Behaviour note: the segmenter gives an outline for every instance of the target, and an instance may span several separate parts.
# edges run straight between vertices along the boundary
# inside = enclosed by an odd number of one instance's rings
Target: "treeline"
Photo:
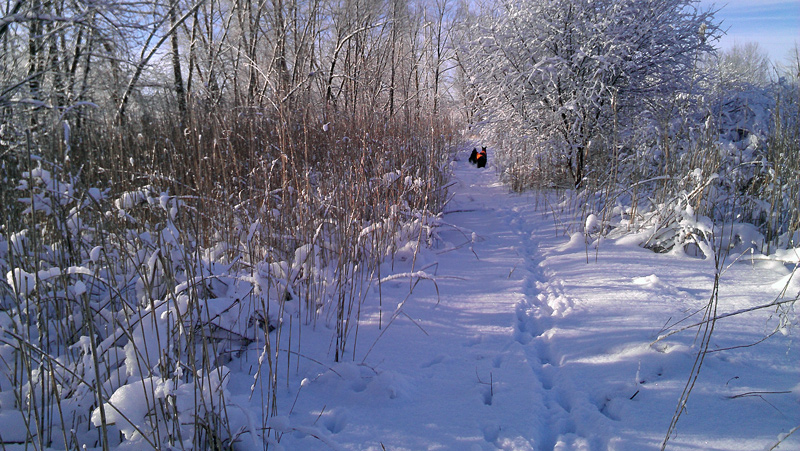
[[[57,178],[78,177],[77,186],[109,188],[116,194],[151,184],[174,195],[192,195],[199,201],[213,198],[212,206],[262,195],[278,183],[269,169],[278,161],[289,166],[292,184],[311,171],[327,178],[346,167],[360,167],[371,178],[402,168],[415,173],[442,159],[455,137],[454,95],[447,73],[453,51],[455,7],[453,2],[350,1],[222,0],[109,1],[15,0],[0,7],[0,157],[4,182],[0,202],[7,207],[6,222],[18,217],[23,209],[14,186],[35,167],[43,166]]]
[[[695,242],[715,242],[710,248],[770,250],[800,246],[800,108],[800,54],[787,55],[787,61],[774,64],[752,43],[721,52],[715,48],[722,31],[713,9],[703,9],[696,0],[625,0],[581,2],[498,1],[470,16],[465,27],[459,60],[470,81],[466,85],[473,125],[497,144],[499,163],[508,182],[517,190],[536,186],[573,188],[571,205],[583,218],[598,217],[596,234],[646,232],[642,245],[658,251],[695,246]]]
[[[451,49],[454,4],[446,2],[354,1],[300,1],[266,0],[251,2],[231,0],[105,1],[21,0],[5,4],[0,29],[3,50],[0,65],[0,104],[6,149],[22,140],[28,130],[38,142],[49,138],[48,148],[60,162],[66,152],[98,152],[84,144],[84,130],[108,133],[153,136],[147,128],[162,120],[195,135],[190,126],[219,111],[235,111],[242,119],[265,114],[281,122],[300,122],[311,117],[320,124],[336,120],[363,121],[365,126],[420,123],[428,120],[454,101],[445,87],[445,72]],[[66,139],[62,127],[70,128]]]

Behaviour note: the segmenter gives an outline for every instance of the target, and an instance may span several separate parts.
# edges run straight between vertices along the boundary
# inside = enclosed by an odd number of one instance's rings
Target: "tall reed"
[[[18,140],[4,156],[3,176],[11,188],[1,193],[7,204],[0,233],[0,267],[7,276],[1,284],[0,391],[4,408],[19,413],[27,427],[16,437],[2,437],[3,443],[30,442],[37,448],[80,449],[82,443],[107,449],[124,440],[137,440],[154,448],[229,449],[245,432],[229,421],[228,364],[253,348],[262,354],[254,370],[253,394],[264,401],[261,438],[268,447],[268,418],[279,413],[275,394],[303,350],[303,330],[323,323],[333,331],[332,361],[356,358],[361,309],[371,285],[380,281],[380,266],[404,240],[431,240],[431,222],[446,200],[445,183],[453,132],[440,119],[409,123],[398,120],[378,121],[368,113],[345,120],[294,112],[230,108],[210,114],[191,114],[180,130],[171,116],[152,114],[149,120],[121,128],[99,116],[88,117],[65,138],[62,123],[34,139]]]

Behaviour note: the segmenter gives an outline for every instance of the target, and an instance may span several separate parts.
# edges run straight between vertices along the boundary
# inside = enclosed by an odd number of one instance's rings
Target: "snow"
[[[657,254],[633,244],[633,240],[601,241],[558,229],[539,194],[510,194],[491,169],[477,170],[462,158],[455,166],[454,194],[437,235],[443,240],[434,249],[418,249],[409,244],[399,256],[419,252],[418,266],[384,264],[381,290],[382,306],[394,308],[389,323],[385,309],[380,330],[377,286],[363,306],[355,353],[346,355],[343,363],[333,363],[329,329],[303,330],[302,357],[291,358],[288,383],[278,395],[279,415],[267,422],[280,449],[407,450],[486,450],[659,449],[698,352],[695,328],[655,341],[670,328],[701,320],[696,312],[707,304],[713,285],[713,264],[677,253]],[[778,324],[774,307],[718,321],[709,354],[668,449],[765,449],[800,422],[800,368],[795,349],[796,326],[757,345],[727,350],[759,341]],[[720,314],[771,302],[779,295],[791,267],[743,258],[728,267],[721,279]],[[257,358],[254,354],[231,366],[230,393],[235,402],[251,406],[256,417],[260,400],[248,397],[253,378],[245,372]],[[800,438],[793,434],[776,449],[798,449]],[[424,280],[411,286],[408,278]]]
[[[165,432],[149,417],[154,405],[179,416],[184,447],[191,449],[196,407],[224,403],[228,428],[236,437],[235,449],[318,450],[659,450],[700,348],[696,327],[669,335],[671,331],[702,321],[702,312],[711,297],[715,274],[712,259],[692,257],[676,251],[661,255],[639,247],[640,238],[601,239],[602,221],[594,215],[584,221],[554,220],[551,208],[559,199],[543,193],[512,194],[497,178],[489,148],[489,167],[476,170],[461,153],[455,162],[452,198],[440,220],[428,222],[438,238],[430,249],[414,240],[398,243],[395,261],[384,262],[359,311],[360,323],[340,363],[334,361],[336,330],[321,318],[315,325],[283,318],[282,335],[269,344],[252,342],[223,366],[197,375],[192,382],[178,382],[168,375],[146,376],[145,371],[161,352],[158,337],[170,337],[168,316],[179,317],[190,302],[182,287],[171,288],[174,298],[131,320],[130,339],[120,353],[128,379],[109,394],[103,413],[126,440],[118,449],[145,449],[148,438]],[[794,310],[776,306],[722,318],[716,324],[708,353],[668,449],[743,450],[768,449],[800,423],[800,364],[796,351],[797,316]],[[720,277],[718,316],[798,296],[800,277],[791,273],[798,259],[796,249],[761,257],[748,250],[740,258],[728,260]],[[260,282],[266,272],[285,277],[313,277],[316,248],[310,245],[298,248],[293,261],[259,266],[252,276],[252,289],[281,290]],[[25,440],[23,419],[7,391],[0,391],[0,435],[8,442]],[[235,323],[250,314],[233,309],[243,293],[231,293],[206,306],[208,318]],[[9,285],[25,295],[35,288],[36,280],[57,276],[14,269],[6,274]],[[129,209],[145,199],[144,193],[132,192],[117,207]],[[800,449],[800,434],[789,435],[776,449]],[[88,281],[77,281],[70,287],[76,296],[89,291]],[[274,406],[267,387],[272,376],[279,380]],[[99,406],[85,413],[96,426],[102,419]],[[11,317],[0,316],[2,331],[15,328]],[[143,255],[142,266],[153,267],[157,254]],[[275,367],[265,365],[269,352],[281,356]],[[169,227],[160,238],[165,244],[175,240]],[[111,335],[99,348],[115,346],[117,337]],[[102,257],[98,246],[89,253],[93,262]],[[19,245],[24,236],[11,237],[11,246]],[[0,357],[7,357],[8,345],[0,345]],[[161,196],[157,201],[165,208],[171,199]]]

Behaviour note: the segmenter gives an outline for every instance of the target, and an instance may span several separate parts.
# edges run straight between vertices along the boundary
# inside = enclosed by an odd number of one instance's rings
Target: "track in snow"
[[[634,245],[601,248],[599,261],[586,265],[584,240],[570,240],[556,233],[554,223],[536,194],[514,194],[498,181],[489,151],[489,168],[478,169],[466,162],[467,152],[453,163],[456,185],[438,231],[441,241],[437,248],[419,252],[414,268],[409,258],[384,265],[383,276],[425,268],[437,282],[421,281],[410,296],[408,280],[384,283],[381,288],[384,330],[378,329],[378,290],[363,305],[356,352],[351,361],[329,367],[318,363],[330,361],[329,330],[303,331],[303,353],[288,391],[280,396],[281,412],[292,411],[281,425],[286,431],[279,445],[288,450],[548,450],[658,449],[694,356],[690,335],[676,336],[653,349],[649,345],[668,318],[680,318],[706,301],[711,279],[705,262],[653,254]],[[800,421],[796,402],[791,396],[770,397],[769,404],[731,396],[748,391],[792,391],[788,381],[797,380],[799,366],[782,347],[786,342],[775,341],[750,350],[746,360],[720,353],[708,358],[699,389],[690,402],[692,417],[682,423],[670,449],[761,449]],[[749,295],[774,296],[762,280],[773,273],[742,265],[730,269],[732,280],[747,286],[727,290],[733,309],[762,301]],[[719,333],[719,347],[756,341],[766,320],[760,319]],[[742,427],[720,427],[713,419],[725,418]],[[385,320],[397,305],[397,320],[386,328]],[[240,385],[247,388],[253,379],[246,378]],[[297,391],[303,377],[310,381]]]
[[[509,278],[517,281],[519,298],[514,304],[513,326],[505,344],[497,351],[496,361],[515,358],[514,353],[521,351],[534,379],[530,386],[518,385],[516,398],[524,396],[523,391],[530,391],[531,404],[516,405],[520,416],[531,416],[532,420],[523,441],[535,450],[566,449],[596,449],[607,446],[607,441],[584,428],[587,417],[594,417],[592,423],[614,420],[603,411],[603,406],[592,402],[589,394],[578,392],[568,376],[561,374],[558,352],[552,349],[549,336],[558,327],[559,319],[571,313],[573,306],[572,301],[563,293],[557,280],[551,281],[541,264],[542,258],[539,252],[539,240],[552,238],[555,234],[552,219],[542,213],[535,194],[513,194],[497,181],[496,174],[490,170],[482,171],[461,165],[455,174],[465,186],[458,187],[467,194],[457,193],[455,199],[458,210],[480,212],[481,215],[499,222],[498,224],[472,224],[473,218],[462,218],[462,224],[481,231],[486,248],[518,256],[519,261],[509,274]],[[501,440],[497,433],[487,434],[487,441],[502,449],[519,449],[519,442],[512,446]],[[514,244],[510,246],[499,243],[507,233],[512,233]],[[493,430],[502,431],[505,425],[498,423]],[[484,249],[480,246],[475,246],[479,257]]]

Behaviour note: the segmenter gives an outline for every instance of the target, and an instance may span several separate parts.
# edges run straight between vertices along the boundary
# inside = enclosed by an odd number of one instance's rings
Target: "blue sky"
[[[796,43],[800,44],[800,1],[796,0],[701,0],[701,5],[707,7],[713,4],[719,11],[716,15],[717,19],[722,21],[722,28],[728,32],[720,42],[720,48],[725,49],[729,48],[735,43],[758,42],[760,46],[767,51],[774,62],[783,62]]]

